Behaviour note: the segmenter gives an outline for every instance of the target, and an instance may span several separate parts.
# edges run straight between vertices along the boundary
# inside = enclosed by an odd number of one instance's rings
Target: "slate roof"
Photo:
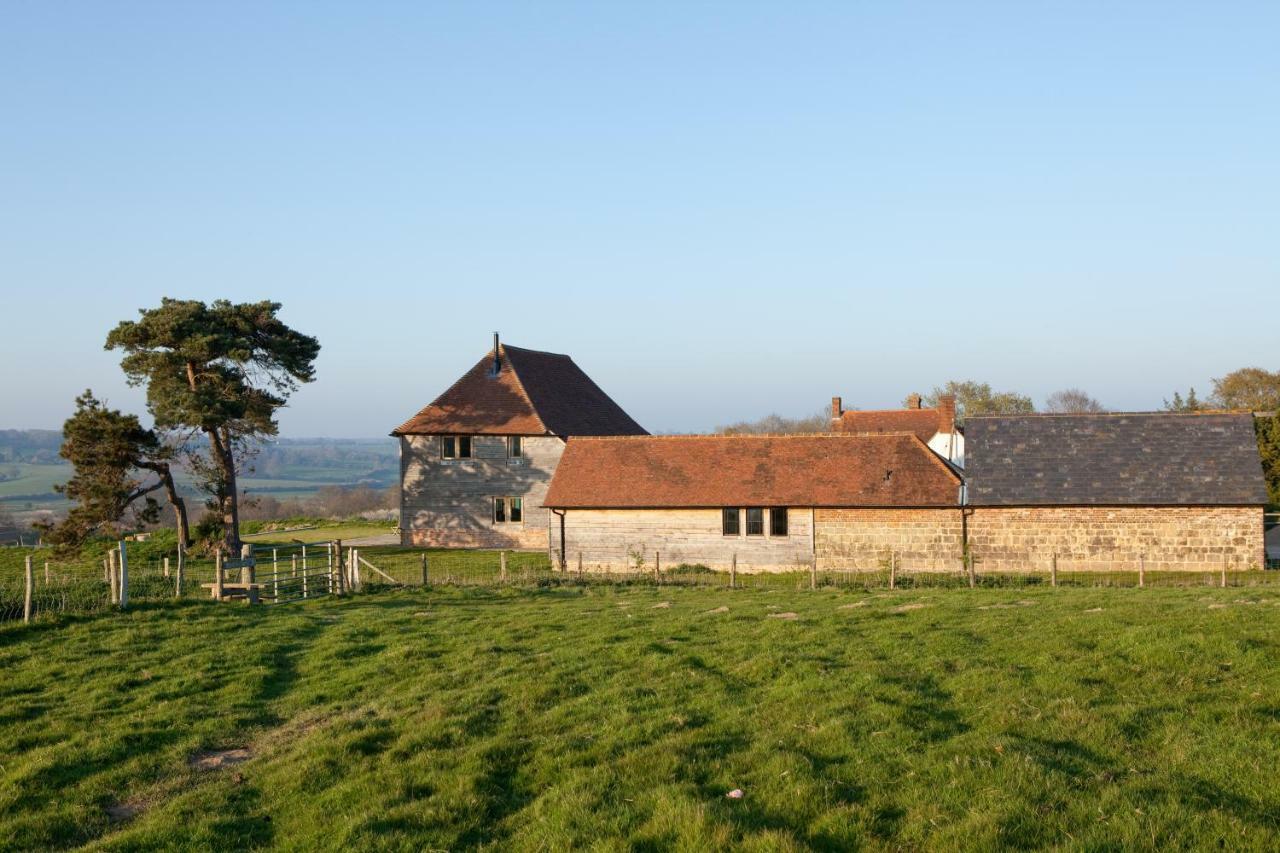
[[[959,501],[960,477],[912,434],[872,435],[795,435],[669,436],[618,438],[570,438],[550,484],[544,505],[555,508],[677,508],[742,506],[841,507],[956,507]]]
[[[1267,498],[1251,414],[1118,413],[1114,414],[1062,415],[973,416],[966,420],[966,474],[968,503],[977,506],[1099,505],[1263,505]]]
[[[394,430],[391,435],[438,434],[597,435],[647,435],[646,431],[586,375],[569,356],[500,344],[500,369],[496,377],[493,372],[493,350],[429,405]]]

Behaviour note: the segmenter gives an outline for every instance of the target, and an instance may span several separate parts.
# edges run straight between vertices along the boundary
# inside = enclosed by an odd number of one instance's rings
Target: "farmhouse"
[[[1054,556],[1063,570],[1137,569],[1141,563],[1149,570],[1207,570],[1260,568],[1263,564],[1263,513],[1267,495],[1250,414],[1188,414],[1122,414],[985,416],[967,418],[967,531],[969,544],[981,570],[1045,569]]]
[[[402,544],[415,546],[547,549],[549,517],[542,500],[570,436],[646,435],[646,431],[601,390],[567,355],[524,349],[500,343],[496,334],[493,349],[439,397],[391,433],[400,440],[400,529]]]
[[[677,436],[570,439],[544,502],[558,516],[551,530],[552,549],[572,568],[581,563],[586,570],[607,570],[687,563],[725,570],[735,561],[740,571],[785,571],[817,563],[819,568],[873,568],[893,551],[917,564],[958,569],[961,563],[960,476],[914,434]]]
[[[964,466],[964,436],[956,424],[956,401],[954,395],[942,395],[935,408],[923,408],[920,394],[910,394],[905,409],[885,410],[843,410],[841,397],[833,397],[831,405],[832,432],[849,433],[880,433],[909,432],[916,435],[943,458],[960,467]]]

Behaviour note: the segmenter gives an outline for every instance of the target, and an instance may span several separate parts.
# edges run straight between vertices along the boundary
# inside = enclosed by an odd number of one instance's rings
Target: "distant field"
[[[0,847],[26,850],[90,845],[106,849],[488,849],[500,850],[1192,849],[1280,849],[1280,664],[1280,590],[965,589],[858,593],[552,585],[541,588],[405,590],[263,608],[190,602],[44,624],[0,627]]]

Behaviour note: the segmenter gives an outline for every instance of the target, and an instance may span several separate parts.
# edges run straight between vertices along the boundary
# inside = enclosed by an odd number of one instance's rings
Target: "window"
[[[739,535],[740,527],[740,514],[738,508],[726,508],[722,510],[722,534],[726,536],[735,536]]]
[[[760,536],[764,535],[764,510],[761,508],[747,508],[746,513],[746,535],[751,536]]]
[[[470,436],[441,436],[441,454],[444,459],[467,458],[472,458],[472,440]]]
[[[522,523],[522,498],[516,497],[495,497],[494,502],[494,523]]]
[[[770,536],[783,537],[788,536],[788,510],[784,507],[775,507],[770,510]]]
[[[523,456],[522,443],[522,436],[510,436],[508,439],[508,456],[512,458],[519,458]]]

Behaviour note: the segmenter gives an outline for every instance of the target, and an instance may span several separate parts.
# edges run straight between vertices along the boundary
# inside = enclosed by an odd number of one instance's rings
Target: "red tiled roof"
[[[573,438],[568,442],[543,505],[555,508],[636,508],[748,506],[845,507],[957,507],[960,478],[913,434],[851,435],[799,435],[670,436],[619,438]]]
[[[839,432],[859,433],[880,433],[911,432],[927,443],[939,430],[941,415],[938,409],[915,408],[911,409],[868,411],[855,410],[842,412],[839,419],[833,422]]]
[[[568,356],[503,345],[498,348],[502,363],[498,375],[493,375],[493,349],[438,398],[393,431],[393,435],[458,433],[462,434],[585,435],[645,435],[646,431],[601,390]]]

